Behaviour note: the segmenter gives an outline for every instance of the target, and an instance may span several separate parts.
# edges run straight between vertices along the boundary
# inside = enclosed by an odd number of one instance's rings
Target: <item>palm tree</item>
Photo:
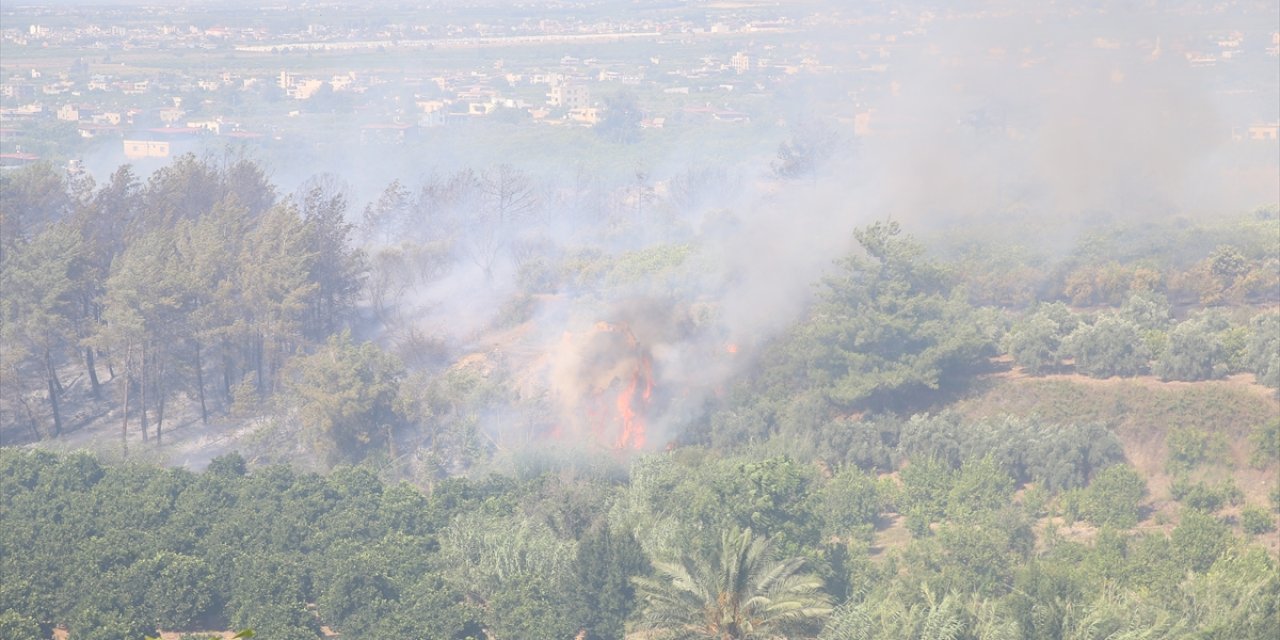
[[[832,612],[830,597],[821,591],[823,583],[816,575],[801,572],[805,561],[801,558],[776,560],[767,538],[754,536],[748,528],[740,533],[729,531],[723,534],[719,557],[684,559],[677,562],[653,562],[657,577],[633,577],[639,598],[646,603],[640,623],[653,637],[675,640],[764,640],[805,637]]]

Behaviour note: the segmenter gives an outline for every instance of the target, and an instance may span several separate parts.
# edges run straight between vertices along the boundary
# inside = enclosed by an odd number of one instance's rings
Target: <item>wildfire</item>
[[[591,379],[584,413],[592,435],[597,442],[610,443],[617,449],[642,449],[646,442],[646,417],[652,400],[654,387],[651,356],[639,343],[629,326],[601,321],[594,325],[594,334],[586,340],[604,348],[599,352],[592,352],[582,364]]]
[[[652,361],[645,353],[639,360],[639,365],[632,374],[629,382],[616,398],[616,406],[621,428],[615,447],[620,449],[629,448],[641,449],[645,444],[645,425],[643,415],[648,406],[652,396]],[[643,379],[644,386],[639,398],[641,411],[638,415],[635,406],[637,392]]]

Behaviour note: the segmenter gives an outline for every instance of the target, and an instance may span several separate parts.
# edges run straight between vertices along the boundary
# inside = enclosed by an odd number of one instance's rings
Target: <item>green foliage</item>
[[[946,502],[955,478],[950,466],[931,458],[923,458],[911,461],[900,473],[902,489],[898,497],[898,510],[906,516],[908,529],[916,536],[927,535],[931,523],[941,520],[946,511]]]
[[[1167,346],[1153,367],[1153,372],[1164,380],[1177,380],[1194,381],[1221,378],[1228,372],[1228,356],[1222,336],[1228,327],[1222,318],[1208,314],[1201,315],[1180,323],[1169,332]]]
[[[1170,306],[1166,297],[1162,294],[1152,291],[1142,291],[1132,295],[1120,309],[1120,315],[1136,325],[1140,330],[1145,332],[1165,330],[1170,322]]]
[[[564,637],[577,630],[574,613],[564,595],[568,590],[576,549],[573,542],[558,538],[547,526],[516,515],[501,515],[470,512],[461,514],[440,534],[440,554],[445,577],[453,587],[481,604],[487,626],[507,637]]]
[[[999,530],[995,527],[948,523],[938,526],[935,536],[915,541],[907,553],[908,565],[913,574],[958,593],[976,593],[984,595],[1000,595],[1006,593],[1012,578],[1015,556],[1011,551],[1011,532]]]
[[[630,578],[648,574],[650,570],[649,562],[640,546],[629,533],[614,533],[605,523],[587,532],[578,545],[577,556],[569,589],[570,600],[577,606],[575,620],[586,633],[588,640],[602,640],[624,636],[624,623],[636,606],[635,587]]]
[[[1037,419],[1008,416],[967,423],[956,412],[945,412],[936,416],[915,415],[902,426],[899,442],[899,453],[909,458],[927,456],[942,460],[955,469],[965,462],[989,455],[1001,469],[1019,483],[1036,482],[1051,490],[1083,486],[1098,471],[1124,458],[1121,446],[1109,429],[1095,423],[1071,424],[1051,424]]]
[[[811,479],[810,472],[787,458],[771,458],[764,460],[738,463],[732,470],[732,475],[726,478],[728,486],[721,485],[720,490],[724,499],[736,499],[734,507],[739,526],[759,531],[762,535],[774,537],[773,544],[778,545],[784,541],[811,544],[817,541],[796,529],[795,517],[804,513],[805,499]],[[798,535],[806,539],[795,540]]]
[[[256,630],[260,637],[316,638],[319,618],[340,630],[371,629],[375,611],[402,622],[409,607],[429,601],[414,585],[436,574],[429,563],[438,548],[431,529],[408,518],[427,510],[425,498],[394,488],[384,491],[376,476],[364,469],[342,469],[326,479],[273,466],[240,473],[217,470],[200,475],[140,466],[103,466],[87,455],[61,456],[0,448],[0,574],[0,610],[14,610],[41,621],[66,622],[79,637],[138,638],[161,629],[181,629],[219,619]],[[462,631],[473,617],[461,606],[462,592],[433,590],[431,614],[450,615],[425,628]],[[318,611],[307,610],[310,602],[320,603]],[[425,611],[418,621],[431,621]]]
[[[874,479],[855,467],[850,466],[843,469],[832,478],[817,492],[815,497],[818,503],[814,510],[824,520],[823,537],[834,536],[840,538],[848,538],[858,531],[865,530],[875,523],[883,508],[884,500]]]
[[[1280,575],[1273,557],[1257,546],[1246,549],[1233,548],[1215,561],[1206,574],[1190,576],[1183,588],[1187,617],[1203,630],[1203,637],[1223,638],[1262,639],[1275,635],[1276,621],[1280,616]]]
[[[65,175],[48,162],[39,162],[12,172],[8,171],[0,174],[0,200],[5,204],[0,209],[0,260],[4,259],[16,246],[39,234],[45,225],[56,221],[63,217],[73,204],[68,196]]]
[[[1078,324],[1078,319],[1061,301],[1039,307],[1035,312],[1015,322],[1004,338],[1003,348],[1017,364],[1033,375],[1040,375],[1054,371],[1058,366],[1063,356],[1062,341],[1073,332]]]
[[[402,369],[398,362],[371,343],[355,344],[346,332],[331,337],[323,348],[312,355],[294,359],[290,364],[289,389],[298,399],[298,418],[314,440],[330,465],[344,461],[358,461],[387,442],[391,430],[403,420],[395,409]]]
[[[77,293],[77,275],[84,252],[83,243],[78,233],[67,224],[52,224],[32,239],[6,248],[0,259],[0,370],[5,384],[0,389],[8,402],[15,395],[24,396],[30,393],[28,383],[45,389],[52,423],[46,435],[59,436],[63,426],[57,399],[61,388],[56,368],[74,345]],[[24,406],[27,419],[31,414],[30,406],[24,399],[16,401]],[[33,422],[27,426],[34,433],[38,433],[39,427]],[[32,376],[23,369],[41,372]]]
[[[914,638],[933,640],[955,640],[969,636],[974,619],[967,609],[961,596],[953,592],[938,597],[928,583],[922,583],[918,592],[901,597],[897,595],[859,603],[849,603],[837,609],[819,638],[823,640],[888,640],[894,638]]]
[[[1241,524],[1244,531],[1249,534],[1254,535],[1259,535],[1271,532],[1276,529],[1273,516],[1263,508],[1251,505],[1244,508],[1241,513]]]
[[[1203,481],[1192,482],[1184,476],[1174,480],[1170,487],[1170,493],[1173,498],[1182,502],[1184,506],[1207,513],[1212,513],[1217,511],[1227,504],[1238,504],[1243,498],[1243,494],[1231,480],[1215,485],[1211,485]]]
[[[188,628],[212,606],[216,588],[212,581],[214,576],[204,559],[171,552],[161,552],[130,567],[130,573],[134,575],[130,582],[139,584],[142,597],[142,609],[149,623],[160,629],[175,629]]]
[[[242,476],[246,474],[247,470],[247,464],[244,458],[237,452],[234,452],[213,458],[206,469],[207,473],[218,475],[237,476]]]
[[[1136,324],[1115,315],[1104,315],[1091,325],[1082,325],[1065,339],[1064,348],[1074,359],[1077,370],[1092,377],[1103,378],[1115,376],[1136,376],[1146,369],[1150,356]]]
[[[754,536],[749,528],[741,532],[725,531],[717,553],[670,560],[653,559],[656,577],[635,577],[637,592],[644,604],[638,626],[661,638],[724,640],[763,640],[790,634],[803,634],[815,631],[832,611],[829,598],[822,591],[822,581],[814,575],[803,572],[804,562],[801,558],[777,559],[766,537]]]
[[[1249,441],[1253,449],[1250,453],[1250,461],[1253,466],[1262,469],[1268,468],[1280,462],[1280,416],[1258,425],[1249,435]]]
[[[825,280],[823,298],[811,318],[798,329],[795,347],[811,383],[822,387],[836,404],[848,408],[908,405],[913,394],[961,383],[982,365],[992,346],[978,316],[960,297],[947,297],[948,280],[940,267],[925,260],[922,247],[903,236],[897,222],[878,223],[854,233],[865,257],[853,255],[842,260],[840,273]]]
[[[1230,537],[1230,531],[1227,526],[1212,516],[1199,510],[1191,509],[1182,511],[1180,524],[1173,530],[1170,540],[1174,555],[1186,567],[1197,572],[1205,572],[1227,548]]]
[[[1146,481],[1132,468],[1126,465],[1113,465],[1098,474],[1083,493],[1081,503],[1081,516],[1100,527],[1105,525],[1125,528],[1134,526],[1138,522],[1140,506],[1147,493]]]
[[[608,286],[622,286],[633,285],[639,282],[657,283],[666,282],[673,288],[684,276],[681,269],[693,252],[692,246],[687,244],[659,245],[652,247],[623,253],[614,262],[604,281]]]
[[[1280,312],[1272,311],[1259,314],[1250,321],[1249,336],[1245,352],[1245,367],[1254,374],[1258,383],[1276,389],[1280,389]]]
[[[1210,433],[1193,427],[1183,426],[1172,429],[1167,436],[1166,445],[1168,452],[1167,468],[1173,473],[1181,473],[1191,470],[1204,463],[1216,464],[1226,462],[1229,454],[1227,441],[1221,433]]]
[[[41,637],[42,633],[39,625],[36,620],[12,610],[0,613],[0,637],[7,638],[26,638],[33,639]]]
[[[791,555],[818,543],[822,521],[811,513],[815,506],[810,494],[815,481],[813,471],[785,457],[771,457],[762,460],[698,457],[698,452],[690,450],[685,458],[650,457],[639,460],[633,466],[631,487],[617,508],[617,526],[632,529],[643,547],[652,555],[669,555],[692,539],[707,540],[698,533],[706,527],[730,528],[755,527],[770,537],[774,546]]]
[[[971,523],[986,519],[991,513],[996,512],[1009,503],[1014,490],[1014,481],[995,461],[991,454],[979,459],[971,458],[965,462],[955,477],[946,501],[946,515],[951,521]]]

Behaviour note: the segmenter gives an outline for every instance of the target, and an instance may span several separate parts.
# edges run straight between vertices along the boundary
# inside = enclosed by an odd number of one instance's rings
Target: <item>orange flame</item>
[[[642,408],[647,407],[652,395],[652,362],[646,353],[641,357],[639,365],[632,374],[628,384],[618,395],[616,401],[619,419],[621,423],[621,431],[614,447],[620,449],[629,447],[637,449],[643,448],[645,444],[645,425],[643,416],[638,414],[633,406],[641,378],[644,378],[644,388],[640,395]]]
[[[628,324],[598,321],[582,339],[587,348],[584,355],[578,354],[584,364],[574,387],[584,393],[576,405],[581,420],[575,422],[578,431],[597,443],[619,450],[645,448],[647,439],[645,416],[649,413],[655,386],[651,353],[639,341]],[[578,336],[565,330],[561,336],[562,344],[572,351]],[[551,437],[560,438],[564,433],[558,424],[551,432]]]

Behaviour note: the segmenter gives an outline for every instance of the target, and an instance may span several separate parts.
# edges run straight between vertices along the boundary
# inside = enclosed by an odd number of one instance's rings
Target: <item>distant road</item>
[[[237,45],[235,51],[267,53],[288,50],[317,51],[335,51],[386,48],[465,48],[483,46],[497,47],[517,45],[610,42],[631,39],[657,38],[667,34],[656,32],[632,32],[585,34],[506,36],[427,39],[395,39],[364,41],[348,41],[288,42],[258,45]]]

